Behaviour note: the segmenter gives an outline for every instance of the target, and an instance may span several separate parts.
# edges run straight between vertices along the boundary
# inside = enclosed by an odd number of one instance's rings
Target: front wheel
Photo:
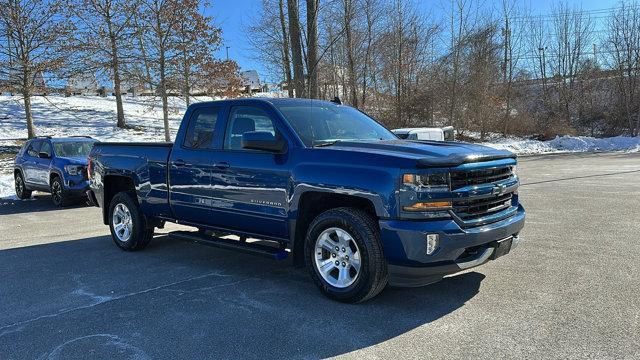
[[[312,278],[321,291],[328,297],[338,301],[352,303],[365,301],[375,296],[383,290],[388,281],[386,262],[383,255],[379,229],[373,217],[360,209],[352,208],[337,208],[326,211],[315,218],[309,227],[305,241],[305,256],[308,269]]]
[[[14,176],[15,182],[15,189],[16,195],[19,199],[23,199],[22,200],[31,198],[32,192],[33,191],[27,190],[27,189],[23,178],[21,173],[20,172],[16,172]]]
[[[128,251],[133,251],[140,250],[146,247],[153,237],[153,228],[150,229],[146,227],[146,222],[141,212],[138,204],[128,192],[120,192],[114,196],[109,205],[109,222],[112,238],[116,245],[122,249]]]
[[[52,198],[52,202],[53,202],[55,206],[60,207],[67,205],[68,201],[65,197],[63,182],[60,178],[61,177],[55,176],[51,182],[50,186],[50,190]]]

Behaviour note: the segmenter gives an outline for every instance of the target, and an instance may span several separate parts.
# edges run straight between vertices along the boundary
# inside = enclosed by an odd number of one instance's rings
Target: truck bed
[[[168,162],[173,144],[169,142],[134,142],[130,143],[120,142],[104,142],[96,144],[90,157],[101,167],[102,177],[115,176],[125,176],[133,178],[141,206],[147,215],[158,216],[172,218],[172,213],[169,205],[168,182]]]

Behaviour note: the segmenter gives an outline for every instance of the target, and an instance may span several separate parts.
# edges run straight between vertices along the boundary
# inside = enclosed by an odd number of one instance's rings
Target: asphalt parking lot
[[[234,358],[249,359],[280,358],[312,359],[329,357],[438,359],[443,358],[559,358],[640,359],[640,154],[610,154],[572,154],[522,158],[519,169],[522,184],[520,195],[529,217],[522,235],[526,240],[513,253],[474,270],[427,287],[412,289],[386,289],[380,296],[364,304],[346,305],[327,300],[317,291],[304,270],[290,268],[288,264],[175,240],[159,234],[144,252],[122,253],[111,241],[107,227],[101,224],[100,209],[79,206],[57,211],[46,196],[23,202],[0,200],[0,359]]]

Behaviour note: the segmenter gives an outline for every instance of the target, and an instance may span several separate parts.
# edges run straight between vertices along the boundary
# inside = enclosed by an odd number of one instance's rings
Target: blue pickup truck
[[[140,250],[148,244],[156,227],[163,227],[167,221],[195,227],[199,230],[170,232],[172,237],[279,259],[290,257],[294,265],[307,267],[312,279],[324,294],[333,299],[345,302],[361,302],[373,297],[388,285],[411,287],[434,283],[449,275],[477,266],[508,253],[520,242],[519,234],[524,225],[525,213],[519,202],[515,157],[512,153],[466,143],[399,140],[393,133],[357,109],[331,102],[303,99],[241,99],[198,103],[188,107],[174,143],[97,143],[89,156],[90,200],[103,209],[103,222],[110,227],[114,243],[124,250]]]

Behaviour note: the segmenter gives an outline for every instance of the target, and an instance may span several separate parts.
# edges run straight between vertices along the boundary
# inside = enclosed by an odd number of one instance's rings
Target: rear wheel
[[[116,245],[122,249],[128,251],[133,251],[140,250],[146,247],[153,237],[154,229],[146,227],[146,222],[139,208],[137,201],[128,192],[120,192],[113,197],[109,207],[109,222],[112,238]]]
[[[305,241],[305,256],[308,269],[312,278],[321,291],[328,297],[339,301],[352,303],[365,301],[375,296],[384,289],[388,281],[386,262],[383,255],[379,230],[373,217],[360,209],[352,208],[338,208],[329,210],[316,217],[309,227]]]
[[[14,176],[15,182],[15,190],[16,194],[19,199],[27,199],[31,198],[32,192],[31,190],[27,190],[24,180],[21,173],[20,172],[16,172]]]

